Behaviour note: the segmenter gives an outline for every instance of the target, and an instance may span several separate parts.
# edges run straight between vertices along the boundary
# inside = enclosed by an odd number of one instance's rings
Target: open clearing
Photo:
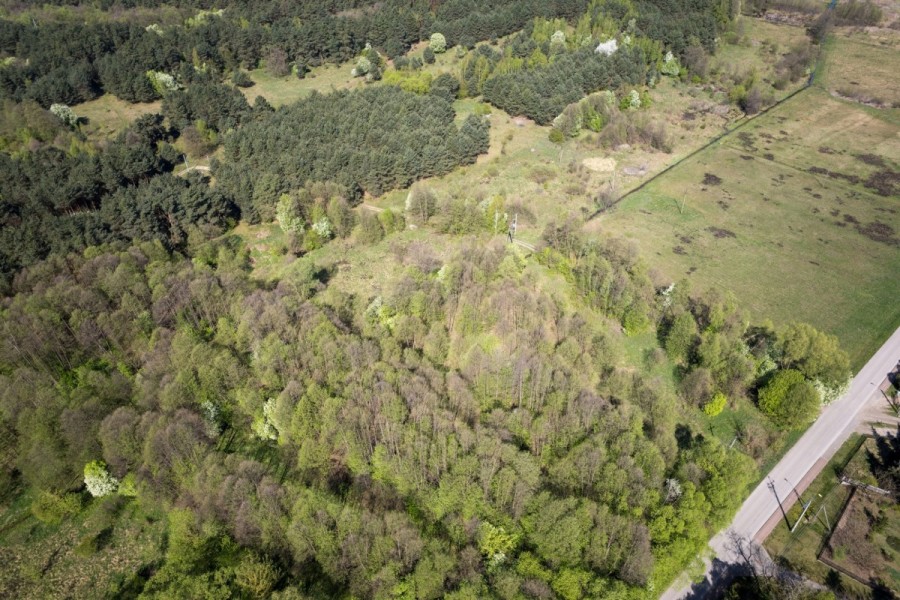
[[[866,103],[870,103],[888,108],[900,106],[900,80],[895,73],[900,56],[900,49],[896,46],[876,44],[869,38],[861,36],[835,35],[829,41],[829,58],[824,72],[823,83],[830,92]],[[898,41],[899,35],[893,41]]]
[[[110,94],[106,94],[98,98],[72,107],[78,117],[87,120],[80,127],[82,132],[94,141],[99,141],[113,137],[143,115],[160,112],[161,102],[131,104]]]
[[[277,107],[295,102],[309,95],[314,91],[325,93],[337,90],[354,88],[363,84],[363,80],[359,78],[354,78],[349,74],[352,67],[351,62],[338,65],[328,64],[311,70],[304,79],[298,79],[293,73],[283,77],[275,77],[264,69],[252,70],[249,75],[256,85],[246,88],[239,88],[246,98],[252,104],[257,96],[262,96],[273,106]]]
[[[676,281],[686,276],[697,288],[716,287],[732,291],[755,319],[772,318],[777,324],[799,319],[838,336],[857,368],[900,323],[900,279],[896,276],[900,257],[900,205],[897,201],[897,162],[900,151],[897,125],[871,109],[835,99],[812,87],[695,156],[627,198],[615,210],[587,226],[595,232],[623,235],[634,240],[652,263]],[[879,170],[895,182],[886,196],[864,185]]]

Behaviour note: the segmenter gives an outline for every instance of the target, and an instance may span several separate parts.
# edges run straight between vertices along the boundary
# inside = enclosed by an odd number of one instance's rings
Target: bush
[[[235,86],[239,87],[244,88],[252,87],[254,84],[253,80],[249,77],[247,73],[241,70],[235,70],[232,74],[232,82]]]
[[[360,215],[357,231],[357,239],[360,243],[367,244],[373,244],[383,239],[385,233],[382,225],[376,214],[369,210],[363,210]]]
[[[426,64],[434,64],[436,60],[435,52],[433,51],[431,47],[427,47],[423,53],[423,59]]]
[[[405,91],[420,94],[425,94],[429,92],[432,84],[432,77],[430,73],[420,71],[416,72],[406,71],[390,70],[385,73],[383,79],[384,83],[391,85],[395,85]]]
[[[428,219],[434,215],[436,210],[437,204],[436,198],[431,189],[421,183],[413,186],[408,194],[405,205],[405,210],[407,214],[412,222],[421,225],[427,223]]]
[[[41,491],[33,501],[30,508],[33,515],[40,521],[47,524],[54,525],[58,524],[67,517],[77,514],[81,508],[81,499],[79,495],[74,493],[62,494],[58,494],[48,491]]]
[[[718,415],[723,411],[727,404],[727,397],[721,392],[716,392],[712,399],[703,406],[703,410],[706,415],[710,417],[714,417]]]
[[[429,42],[429,47],[435,54],[439,54],[445,52],[447,48],[446,38],[443,34],[436,32],[431,35]]]
[[[759,393],[759,409],[770,418],[775,425],[782,429],[796,429],[805,425],[814,419],[820,405],[820,399],[818,393],[813,385],[807,381],[801,372],[794,369],[787,369],[778,372],[766,386]]]
[[[53,114],[69,127],[72,128],[76,127],[78,123],[78,118],[74,111],[68,106],[64,104],[51,104],[49,111]]]

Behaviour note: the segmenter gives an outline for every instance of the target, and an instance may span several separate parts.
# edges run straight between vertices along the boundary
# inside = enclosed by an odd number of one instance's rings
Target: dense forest
[[[439,175],[471,162],[488,148],[488,124],[478,117],[470,115],[457,129],[453,107],[440,95],[420,96],[389,86],[348,94],[318,95],[274,113],[265,103],[252,109],[234,88],[215,83],[200,83],[167,95],[162,106],[167,125],[161,115],[146,115],[97,153],[68,154],[56,148],[46,148],[15,158],[0,154],[0,274],[6,282],[18,268],[57,252],[61,253],[115,240],[160,240],[170,249],[185,249],[190,231],[201,239],[217,235],[240,217],[253,221],[273,219],[279,197],[311,181],[332,182],[346,187],[353,201],[365,190],[377,194],[427,176]],[[196,174],[183,180],[169,174],[182,157],[171,144],[174,136],[200,128],[224,132],[245,123],[226,140],[224,160],[215,168],[220,183],[214,188]]]
[[[238,597],[254,581],[293,597],[327,597],[341,589],[362,597],[547,597],[651,597],[654,583],[666,584],[735,510],[756,470],[750,458],[679,424],[681,402],[708,403],[713,390],[739,394],[778,373],[804,372],[808,377],[845,377],[846,359],[814,330],[751,328],[727,298],[656,292],[627,244],[587,242],[566,225],[548,229],[544,262],[576,285],[583,299],[574,309],[533,282],[540,272],[497,244],[466,250],[442,264],[423,244],[409,244],[399,254],[405,275],[388,293],[370,299],[329,292],[326,274],[302,260],[270,290],[250,279],[246,250],[227,239],[198,248],[193,261],[185,261],[156,242],[133,247],[103,247],[46,261],[21,271],[0,315],[0,405],[5,423],[14,431],[14,471],[4,472],[5,487],[23,481],[42,492],[41,515],[66,515],[82,475],[99,497],[115,490],[144,502],[190,509],[172,515],[165,563],[120,585],[149,595]],[[665,349],[695,374],[680,398],[638,373],[618,368],[620,347],[594,309],[637,330],[660,320]]]
[[[55,527],[94,507],[108,517],[129,510],[141,527],[162,529],[158,552],[96,593],[98,597],[195,598],[564,598],[653,598],[669,584],[737,510],[771,439],[750,424],[739,431],[744,452],[729,448],[684,415],[699,411],[714,417],[734,398],[753,398],[776,429],[802,429],[849,378],[849,362],[835,339],[805,325],[751,324],[732,298],[677,282],[661,288],[633,246],[619,239],[590,239],[573,219],[549,225],[531,258],[499,240],[510,219],[503,198],[443,197],[419,182],[473,163],[490,148],[489,116],[455,113],[455,99],[472,96],[567,135],[620,119],[618,99],[679,70],[679,59],[714,51],[716,35],[734,15],[723,0],[507,0],[263,2],[126,0],[62,1],[12,9],[0,28],[0,502],[25,502],[40,526]],[[245,71],[264,67],[273,77],[305,77],[310,67],[353,59],[368,72],[356,90],[312,94],[276,109],[261,96],[251,103],[239,88],[253,85]],[[385,262],[397,272],[375,292],[349,292],[333,284],[341,263],[323,268],[312,252],[330,243],[365,263],[371,245],[391,246]],[[88,140],[70,106],[108,93],[130,103],[161,100],[157,108],[106,140]],[[266,282],[254,277],[250,249],[232,228],[274,222],[284,238],[285,268]],[[646,334],[657,362],[674,364],[676,387],[629,364],[623,338]],[[422,59],[402,57],[413,44],[432,39],[423,60],[458,46],[460,71],[421,78]],[[367,197],[410,186],[404,211],[357,206]],[[83,537],[77,551],[91,558],[109,541],[109,529]],[[208,170],[179,170],[188,157],[214,154]],[[391,236],[408,224],[428,234],[419,240]],[[617,51],[598,53],[596,45],[613,41]]]
[[[358,195],[364,191],[377,195],[396,187],[405,187],[415,180],[446,173],[459,165],[471,163],[488,148],[488,123],[472,114],[458,128],[454,123],[455,113],[450,103],[437,95],[421,96],[390,86],[385,86],[352,93],[319,94],[265,116],[239,129],[226,140],[223,159],[215,169],[220,188],[236,200],[248,219],[255,221],[262,215],[271,218],[276,199],[283,193],[302,186],[307,180],[336,182]]]

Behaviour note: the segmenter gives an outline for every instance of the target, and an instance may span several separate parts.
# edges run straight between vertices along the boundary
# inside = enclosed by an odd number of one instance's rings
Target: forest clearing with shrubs
[[[807,29],[759,17],[785,7],[717,1],[631,0],[217,2],[137,0],[121,4],[69,2],[3,7],[0,18],[0,511],[0,597],[511,599],[655,598],[699,558],[768,467],[846,386],[854,370],[899,317],[873,307],[899,292],[890,276],[896,257],[896,121],[811,89],[753,121],[749,118],[802,89],[830,41],[817,12],[801,7]],[[747,267],[774,261],[742,228],[763,217],[798,229],[786,236],[793,286]],[[783,194],[834,195],[843,218],[814,203],[766,211],[734,197],[762,189],[756,178],[770,177]],[[839,25],[881,22],[883,14],[867,3],[837,11]],[[825,279],[806,275],[838,255],[870,261]],[[724,139],[632,195],[628,193],[736,126]],[[794,107],[816,93],[817,111]],[[813,122],[823,133],[798,139]]]

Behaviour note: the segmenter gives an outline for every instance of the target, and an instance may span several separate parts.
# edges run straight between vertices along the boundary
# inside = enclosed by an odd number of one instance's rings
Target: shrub
[[[162,96],[171,91],[179,89],[179,87],[173,76],[167,73],[150,70],[145,73],[157,95]]]
[[[41,491],[32,502],[30,507],[33,515],[40,521],[44,523],[54,525],[58,524],[67,517],[77,514],[81,508],[81,499],[79,495],[74,493],[64,494],[58,494],[48,491]]]
[[[813,385],[807,381],[801,372],[794,369],[787,369],[778,372],[766,386],[759,393],[759,409],[770,418],[775,425],[782,429],[796,429],[805,425],[814,419],[820,405],[820,399],[818,393]]]
[[[118,492],[121,496],[130,497],[136,497],[138,493],[137,490],[137,484],[135,475],[132,473],[128,473],[122,480],[119,485]]]
[[[566,138],[565,134],[559,129],[554,127],[550,130],[549,139],[551,142],[559,144],[564,142]]]
[[[837,4],[834,9],[835,19],[838,25],[875,26],[881,21],[883,16],[881,8],[868,0],[864,1],[850,0],[849,2]]]
[[[69,127],[72,128],[76,127],[78,123],[78,118],[74,111],[68,105],[55,103],[50,106],[49,110],[53,114]]]
[[[303,233],[305,226],[303,219],[300,214],[298,202],[293,196],[286,194],[282,194],[279,199],[276,210],[276,219],[284,233]]]
[[[435,213],[437,205],[436,197],[431,189],[422,184],[418,184],[413,186],[408,194],[405,205],[405,210],[411,221],[417,224],[425,224]]]
[[[436,60],[435,52],[431,47],[427,47],[423,53],[423,59],[426,64],[434,64]]]
[[[694,45],[687,48],[684,53],[684,57],[683,61],[688,73],[693,77],[696,77],[701,80],[706,79],[709,72],[709,56],[705,49],[698,45]]]
[[[674,77],[678,76],[681,70],[681,67],[678,61],[674,56],[671,51],[666,53],[659,72],[663,75]]]
[[[282,49],[274,46],[269,52],[265,58],[265,67],[270,74],[275,77],[283,77],[290,73],[290,68],[286,52]]]
[[[417,72],[390,70],[385,73],[383,79],[384,83],[391,85],[395,85],[405,91],[420,94],[425,94],[429,92],[432,84],[432,77],[430,73],[424,72]]]
[[[691,313],[687,312],[682,312],[673,321],[666,335],[664,346],[666,351],[671,359],[675,361],[684,361],[688,359],[698,339],[699,331],[695,320]]]
[[[712,399],[703,406],[703,410],[706,415],[710,417],[714,417],[718,415],[723,411],[727,404],[727,397],[721,392],[716,392]]]
[[[648,314],[648,308],[643,301],[639,301],[632,304],[627,308],[623,317],[622,322],[626,335],[637,335],[647,330],[650,324],[650,320]]]
[[[244,88],[252,87],[254,84],[253,80],[249,77],[247,73],[241,70],[235,70],[232,74],[232,82],[235,86],[239,87]]]
[[[208,128],[204,120],[197,120],[194,124],[187,127],[183,130],[181,138],[184,143],[185,149],[188,155],[192,157],[197,157],[204,156],[214,151],[218,145],[219,137],[215,130]]]
[[[357,240],[364,244],[373,244],[383,239],[385,233],[381,223],[376,215],[371,211],[367,210],[363,210],[360,215],[357,233]]]
[[[439,54],[445,52],[447,48],[446,39],[444,35],[440,33],[436,32],[431,35],[429,42],[429,47],[435,54]]]
[[[683,397],[689,402],[697,406],[701,406],[711,398],[715,384],[711,372],[705,368],[697,368],[692,371],[681,380],[680,390]]]

